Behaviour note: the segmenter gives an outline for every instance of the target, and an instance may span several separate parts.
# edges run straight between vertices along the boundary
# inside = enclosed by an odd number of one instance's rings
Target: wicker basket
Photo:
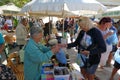
[[[11,44],[13,44],[16,40],[16,38],[12,35],[5,35],[4,38],[6,43]]]

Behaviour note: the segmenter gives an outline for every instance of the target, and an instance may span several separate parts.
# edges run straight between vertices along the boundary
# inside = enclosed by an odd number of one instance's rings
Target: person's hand
[[[48,34],[45,38],[47,42],[50,38],[50,37]]]
[[[27,38],[30,38],[30,34],[29,35],[28,33]]]
[[[88,56],[90,53],[90,51],[84,50],[80,52],[86,56]]]
[[[67,47],[67,44],[57,44],[62,48]]]
[[[58,45],[56,45],[52,47],[51,50],[54,54],[58,53],[61,47]]]
[[[107,33],[109,36],[113,34],[114,32],[115,31],[111,30]]]
[[[104,34],[104,39],[108,38],[110,36],[115,32],[113,31],[109,31],[105,36]]]

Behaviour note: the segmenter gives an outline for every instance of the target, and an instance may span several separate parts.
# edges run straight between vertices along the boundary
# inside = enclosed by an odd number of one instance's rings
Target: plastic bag
[[[65,53],[61,48],[60,50],[56,55],[57,60],[61,63],[63,64],[67,64],[67,59],[66,58]]]
[[[77,64],[81,67],[85,66],[86,58],[88,58],[84,55],[79,53],[78,52],[76,60]],[[83,60],[84,60],[84,61],[83,62]]]
[[[24,48],[23,48],[18,52],[20,57],[20,62],[24,62]]]
[[[113,33],[113,34],[106,39],[106,41],[109,45],[112,44],[114,45],[118,43],[118,38],[116,32]]]
[[[120,65],[120,48],[118,48],[114,55],[115,62],[116,60]]]
[[[91,65],[89,62],[89,58],[84,55],[79,53],[77,56],[77,60],[76,61],[79,66],[82,67],[88,68],[92,66]]]
[[[79,66],[82,67],[84,66],[84,64],[81,58],[81,56],[82,55],[78,54],[77,55],[76,61]]]

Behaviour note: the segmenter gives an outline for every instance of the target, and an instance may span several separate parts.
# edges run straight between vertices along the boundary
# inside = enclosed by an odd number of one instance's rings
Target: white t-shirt
[[[8,26],[12,26],[12,20],[8,19],[4,22],[8,24]]]

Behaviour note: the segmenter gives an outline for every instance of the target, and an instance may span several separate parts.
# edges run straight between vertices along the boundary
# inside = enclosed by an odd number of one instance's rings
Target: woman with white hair
[[[25,80],[40,80],[40,76],[41,76],[40,72],[41,70],[42,64],[47,62],[48,63],[51,58],[53,54],[55,54],[59,51],[60,47],[57,45],[56,45],[51,48],[49,48],[41,44],[40,41],[42,39],[43,35],[43,30],[39,27],[33,27],[35,26],[31,27],[30,32],[30,36],[31,36],[25,47],[24,60],[24,72]]]
[[[82,73],[85,78],[86,79],[90,80],[94,80],[94,76],[97,68],[100,61],[101,53],[102,53],[106,51],[106,46],[103,38],[101,33],[98,29],[94,27],[93,23],[88,17],[83,17],[82,15],[79,19],[79,22],[78,23],[81,29],[81,30],[78,35],[77,39],[72,43],[70,43],[65,46],[69,47],[67,48],[74,47],[78,46],[78,63],[80,59],[80,63],[77,64],[80,66],[81,70]],[[84,64],[81,64],[82,63]]]

